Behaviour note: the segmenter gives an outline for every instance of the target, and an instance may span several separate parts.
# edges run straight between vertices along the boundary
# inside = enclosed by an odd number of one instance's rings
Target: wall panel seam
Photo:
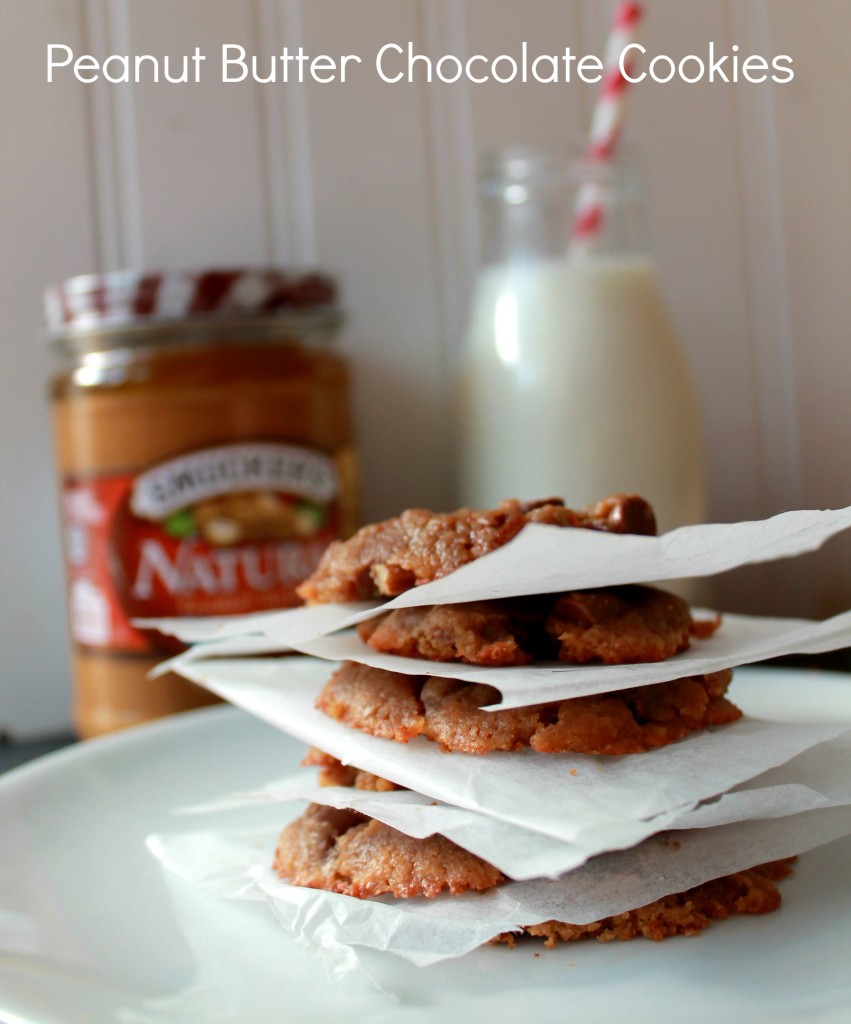
[[[301,266],[314,266],[317,261],[317,232],[310,135],[310,123],[307,86],[295,83],[283,87],[283,102],[277,104],[284,122],[284,129],[280,136],[283,162],[286,169],[288,188],[288,220],[292,236],[288,246],[290,257]],[[304,40],[301,0],[278,0],[278,18],[279,33],[276,43],[279,47],[287,44],[292,50],[303,44]]]
[[[119,208],[115,145],[113,126],[113,100],[111,88],[102,84],[84,89],[89,158],[88,173],[95,221],[94,229],[99,266],[80,270],[102,270],[113,269],[123,264],[123,254]],[[109,22],[106,0],[80,0],[80,13],[83,30],[83,41],[86,52],[98,54],[106,51],[110,37]]]
[[[736,127],[740,223],[740,242],[744,255],[749,335],[744,341],[750,348],[753,367],[762,514],[767,515],[806,504],[803,484],[794,360],[794,333],[789,299],[788,240],[784,227],[784,199],[780,175],[780,155],[776,127],[777,114],[772,86],[737,90],[731,100]],[[734,3],[725,0],[730,36],[747,52],[772,53],[768,6],[761,0]],[[764,585],[794,596],[799,615],[815,613],[815,585],[809,560],[795,560],[765,567]]]
[[[135,89],[131,82],[110,87],[113,98],[112,110],[117,170],[119,218],[122,234],[122,262],[136,269],[145,265],[143,224],[141,204]],[[129,0],[111,0],[110,35],[110,52],[131,54],[135,52],[132,42]]]
[[[451,85],[435,82],[422,87],[425,110],[424,124],[427,135],[425,149],[429,161],[430,201],[433,212],[432,244],[434,253],[441,387],[443,402],[440,421],[445,424],[444,447],[447,480],[451,473],[452,410],[451,402],[457,358],[478,262],[475,175],[470,85],[463,81]],[[436,57],[449,52],[464,59],[467,49],[465,22],[467,13],[465,0],[420,0],[418,13],[425,51]]]
[[[286,166],[285,115],[280,89],[277,85],[255,85],[254,90],[257,106],[260,131],[261,163],[264,180],[263,204],[265,208],[264,225],[266,240],[267,257],[271,263],[284,264],[292,262],[292,226],[290,218],[290,184]],[[278,0],[253,0],[255,48],[258,52],[264,47],[272,50],[281,39]]]
[[[779,510],[784,504],[799,507],[804,500],[797,409],[792,316],[789,301],[788,241],[784,226],[784,200],[779,167],[780,156],[776,128],[776,111],[773,86],[740,91],[733,95],[739,142],[739,175],[742,186],[742,242],[746,257],[749,276],[748,298],[752,316],[752,345],[755,353],[756,403],[759,416],[761,455],[768,513]],[[750,39],[749,52],[772,53],[768,6],[764,0],[750,0],[746,5],[729,4],[732,34],[738,40]]]

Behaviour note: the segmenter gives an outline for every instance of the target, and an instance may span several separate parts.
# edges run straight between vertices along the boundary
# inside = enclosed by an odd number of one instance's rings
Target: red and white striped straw
[[[630,0],[623,0],[616,7],[611,31],[607,42],[601,86],[593,114],[589,140],[585,155],[589,162],[606,163],[610,161],[619,141],[625,113],[625,93],[629,83],[621,71],[620,58],[625,48],[636,39],[638,26],[643,13],[640,5]],[[590,181],[581,186],[577,199],[572,228],[572,241],[581,247],[591,242],[599,235],[605,214],[603,191],[598,182]],[[625,64],[629,70],[630,61],[628,57]]]

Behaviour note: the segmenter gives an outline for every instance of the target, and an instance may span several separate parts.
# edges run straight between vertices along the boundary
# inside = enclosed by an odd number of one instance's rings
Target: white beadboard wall
[[[343,344],[356,373],[365,518],[383,517],[415,503],[445,508],[452,500],[447,404],[454,358],[477,263],[475,165],[482,151],[509,142],[567,142],[582,138],[594,98],[592,87],[386,85],[365,65],[343,85],[222,85],[213,56],[226,41],[263,55],[302,43],[308,52],[373,54],[384,42],[411,40],[424,54],[512,52],[524,38],[533,50],[602,51],[611,3],[589,0],[4,0],[0,8],[0,533],[0,729],[24,736],[67,726],[70,684],[46,391],[50,360],[41,338],[40,292],[44,284],[74,273],[121,267],[263,263],[319,264],[341,276],[350,323]],[[785,86],[643,85],[630,98],[629,133],[643,148],[649,185],[651,241],[667,297],[699,381],[707,428],[713,519],[760,517],[788,508],[851,504],[851,344],[851,132],[851,73],[844,50],[851,35],[851,6],[844,0],[648,0],[644,40],[650,51],[682,54],[739,43],[743,52],[790,53],[795,61],[796,81]],[[840,538],[817,557],[732,575],[716,584],[717,603],[738,610],[821,616],[851,604],[850,540]],[[83,86],[67,79],[49,86],[45,80],[46,43],[65,42],[78,53],[211,54],[200,85]]]

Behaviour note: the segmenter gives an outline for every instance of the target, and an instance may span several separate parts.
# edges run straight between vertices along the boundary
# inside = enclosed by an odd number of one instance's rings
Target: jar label
[[[166,650],[168,642],[132,627],[133,618],[238,614],[299,604],[294,588],[314,569],[324,549],[340,532],[340,478],[335,461],[326,455],[293,445],[261,443],[225,445],[181,456],[137,474],[116,474],[90,477],[68,476],[63,487],[63,520],[69,577],[71,633],[79,645],[132,653]]]

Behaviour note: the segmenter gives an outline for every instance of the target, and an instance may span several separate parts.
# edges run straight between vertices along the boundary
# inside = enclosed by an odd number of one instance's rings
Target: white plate
[[[340,982],[328,980],[319,961],[280,930],[265,904],[225,902],[164,875],[142,845],[149,832],[186,829],[188,821],[171,817],[170,808],[255,786],[292,769],[303,748],[284,735],[236,710],[215,707],[57,753],[0,779],[0,1021],[12,1024],[71,1024],[82,1021],[175,1024],[298,1022],[497,1022],[527,1019],[615,1022],[776,1024],[803,1021],[846,1024],[851,1017],[851,931],[850,838],[803,856],[795,877],[783,884],[783,909],[767,918],[734,919],[715,925],[697,939],[574,944],[547,951],[536,945],[482,949],[460,960],[420,970],[387,955],[366,954],[363,963],[386,991],[379,991],[363,970]],[[751,670],[738,673],[734,696],[747,711],[790,721],[851,720],[851,678],[804,672]],[[217,823],[252,826],[256,811],[241,811],[215,818]]]

